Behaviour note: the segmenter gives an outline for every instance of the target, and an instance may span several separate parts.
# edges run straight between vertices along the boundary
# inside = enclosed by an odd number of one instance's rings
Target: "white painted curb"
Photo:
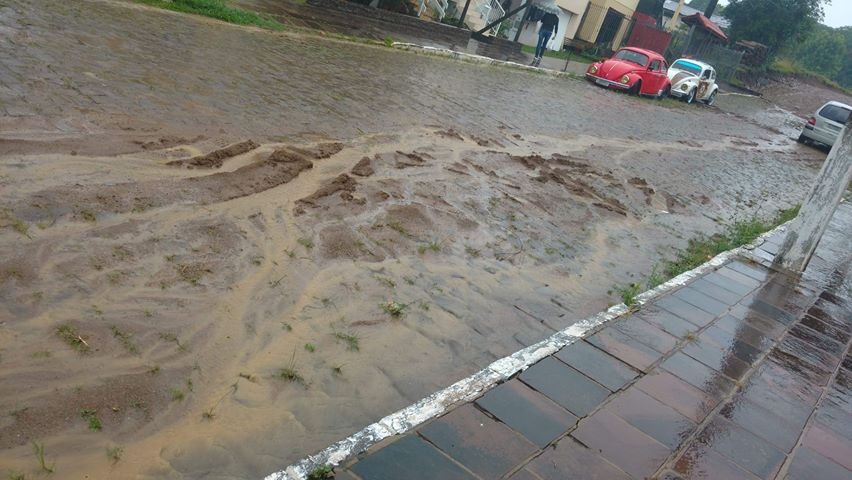
[[[492,363],[484,369],[403,409],[389,415],[349,437],[335,443],[323,450],[279,471],[266,476],[264,480],[304,480],[315,467],[326,465],[336,466],[390,436],[402,434],[450,410],[456,406],[478,398],[487,391],[546,357],[592,333],[598,327],[631,311],[625,304],[619,304],[557,332],[548,338]],[[752,257],[750,250],[763,243],[769,236],[786,230],[786,223],[762,235],[753,243],[720,254],[695,269],[683,273],[656,287],[637,296],[637,304],[641,306],[663,294],[683,286],[695,278],[720,267],[736,256]]]

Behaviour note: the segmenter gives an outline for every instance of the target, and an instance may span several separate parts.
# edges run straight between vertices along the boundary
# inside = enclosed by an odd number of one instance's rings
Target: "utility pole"
[[[710,0],[710,1],[706,9],[705,8],[704,16],[708,18],[709,19],[712,15],[717,5],[718,1],[719,0]]]
[[[678,5],[675,10],[672,18],[666,28],[666,31],[672,32],[679,21],[680,13],[684,5],[685,0],[679,0]]]
[[[807,266],[835,210],[852,178],[852,122],[848,121],[831,150],[818,176],[816,181],[795,219],[791,221],[785,238],[774,260],[774,265],[795,272],[802,272]]]

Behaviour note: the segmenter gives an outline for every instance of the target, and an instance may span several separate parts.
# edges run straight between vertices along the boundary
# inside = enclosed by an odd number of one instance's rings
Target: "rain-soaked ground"
[[[717,232],[731,219],[771,215],[800,201],[825,153],[795,144],[764,101],[723,95],[717,109],[651,102],[601,90],[583,82],[293,33],[274,33],[112,1],[11,1],[0,7],[0,203],[0,466],[33,475],[40,467],[32,445],[37,441],[61,478],[247,478],[261,476],[294,461],[619,299],[613,288],[646,278],[655,264],[698,234]]]

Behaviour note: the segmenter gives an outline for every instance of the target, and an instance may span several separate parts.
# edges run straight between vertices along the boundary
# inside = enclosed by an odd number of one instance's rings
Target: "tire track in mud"
[[[175,180],[169,179],[107,185],[79,185],[72,187],[60,187],[35,193],[11,209],[18,218],[31,222],[53,222],[69,214],[79,220],[93,221],[99,213],[117,214],[142,211],[178,203],[189,202],[208,205],[256,194],[287,183],[298,177],[302,171],[313,168],[313,160],[325,159],[342,150],[343,145],[339,143],[319,144],[315,148],[285,147],[273,151],[266,159],[243,166],[233,171]],[[241,154],[256,148],[254,142],[249,141],[206,155],[177,163],[169,162],[173,165],[192,165],[214,168],[221,166],[228,154]]]

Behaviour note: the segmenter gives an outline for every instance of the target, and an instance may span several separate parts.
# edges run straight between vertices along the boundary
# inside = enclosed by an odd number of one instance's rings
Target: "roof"
[[[727,28],[730,26],[730,22],[725,16],[715,15],[711,15],[710,20],[712,21],[722,28]],[[664,3],[664,12],[670,19],[678,4],[678,1],[672,0],[666,0]],[[703,13],[703,12],[694,8],[684,5],[681,10],[680,15],[683,16],[689,16],[698,13]]]
[[[727,42],[728,37],[721,29],[719,26],[710,20],[701,13],[694,13],[696,14],[681,17],[681,21],[686,24],[700,26],[715,36]]]

